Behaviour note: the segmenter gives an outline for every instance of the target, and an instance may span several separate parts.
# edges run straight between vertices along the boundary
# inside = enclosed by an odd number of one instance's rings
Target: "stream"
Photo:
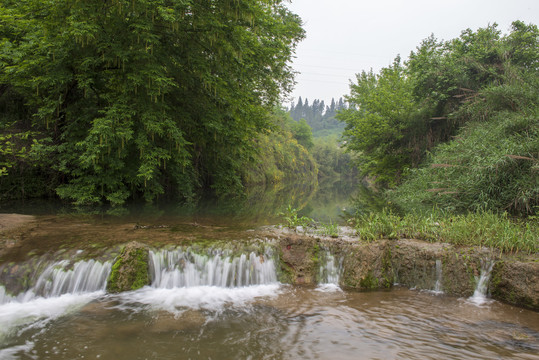
[[[507,305],[488,298],[489,262],[485,262],[475,294],[470,298],[458,298],[445,295],[440,285],[443,272],[438,262],[431,290],[413,290],[398,286],[386,291],[346,291],[341,289],[339,279],[342,272],[342,261],[326,250],[320,251],[319,284],[311,286],[294,286],[279,282],[278,255],[256,227],[276,221],[262,217],[267,205],[259,204],[260,211],[243,212],[225,211],[187,213],[180,215],[167,210],[149,216],[144,211],[120,218],[97,216],[45,215],[25,233],[23,239],[3,253],[0,271],[0,359],[381,359],[539,359],[539,313]],[[113,294],[106,292],[106,283],[120,244],[134,239],[141,240],[149,245],[149,272],[152,284],[135,291]],[[296,205],[307,216],[314,216],[318,201],[328,204],[325,214],[315,216],[336,219],[347,206],[345,198],[335,202],[319,200],[314,195],[304,201],[296,199]],[[207,247],[177,246],[178,242],[209,240],[213,245]],[[330,190],[324,196],[335,199]]]
[[[22,326],[16,326],[2,335],[0,359],[295,359],[501,359],[539,359],[539,314],[494,302],[486,306],[478,306],[466,300],[434,295],[430,293],[403,289],[379,292],[347,292],[336,289],[295,287],[278,283],[234,288],[203,286],[166,289],[147,288],[119,295],[109,295],[99,292],[34,300],[28,303],[11,303],[0,306],[0,322],[4,325],[13,317],[34,316],[32,322]]]

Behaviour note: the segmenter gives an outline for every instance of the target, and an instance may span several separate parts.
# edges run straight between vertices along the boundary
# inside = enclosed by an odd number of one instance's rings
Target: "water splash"
[[[35,281],[35,285],[28,290],[17,295],[9,295],[4,286],[0,286],[0,344],[4,338],[8,338],[31,328],[43,328],[52,320],[68,312],[76,310],[95,299],[105,294],[106,282],[111,270],[112,265],[110,261],[102,263],[94,260],[74,262],[74,264],[67,260],[63,260],[48,265]],[[11,350],[19,352],[19,348],[14,348],[4,353],[0,353],[0,358],[9,358]]]
[[[437,261],[436,259],[436,280],[434,288],[434,293],[438,294],[442,294],[443,293],[442,276],[443,275],[442,268],[442,261],[438,259]]]
[[[487,298],[488,282],[489,284],[490,277],[494,264],[494,260],[481,260],[481,269],[480,276],[477,283],[473,296],[468,299],[468,301],[474,304],[479,306],[489,302]]]
[[[164,288],[168,289],[186,287],[206,286],[229,287],[238,287],[277,283],[275,259],[269,246],[261,256],[254,252],[234,256],[230,250],[212,249],[203,254],[197,253],[189,249],[178,248],[171,250],[164,250],[150,251],[150,274],[153,288]]]
[[[2,349],[0,349],[0,359],[7,360],[16,360],[21,358],[20,355],[22,353],[29,354],[31,350],[32,350],[34,346],[34,342],[26,341],[27,342],[23,345],[18,345]]]
[[[257,299],[266,298],[273,298],[279,295],[282,291],[282,286],[278,283],[271,284],[255,285],[240,287],[197,286],[187,287],[163,288],[145,287],[136,291],[122,293],[115,295],[119,303],[117,309],[136,311],[141,308],[141,303],[146,309],[157,310],[163,310],[175,314],[180,314],[188,309],[199,310],[206,310],[219,313],[226,308],[233,308],[246,309],[253,302]]]
[[[331,254],[329,250],[321,250],[319,256],[319,283],[318,290],[323,291],[331,291],[340,290],[339,284],[340,280],[340,275],[342,274],[343,266],[342,262],[343,262],[342,258],[337,260],[333,254]]]

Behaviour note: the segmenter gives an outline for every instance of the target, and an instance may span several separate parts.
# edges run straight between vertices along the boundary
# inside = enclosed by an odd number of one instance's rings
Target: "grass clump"
[[[322,235],[324,236],[328,236],[333,238],[337,238],[338,237],[340,233],[340,229],[338,224],[334,224],[331,220],[329,224],[320,224],[320,228],[318,232]]]
[[[537,218],[531,217],[526,220],[510,218],[506,213],[499,214],[487,211],[480,211],[463,214],[454,214],[436,210],[427,215],[421,214],[415,214],[397,215],[387,209],[381,212],[358,215],[356,219],[356,228],[361,240],[370,241],[383,238],[388,239],[411,238],[433,242],[443,242],[466,246],[483,246],[496,248],[504,252],[512,252],[521,251],[529,253],[539,253],[539,222]]]
[[[286,222],[286,226],[290,228],[295,228],[299,226],[305,227],[314,224],[314,219],[304,216],[299,217],[298,213],[298,209],[292,207],[292,205],[288,205],[287,209],[283,212],[279,214]]]

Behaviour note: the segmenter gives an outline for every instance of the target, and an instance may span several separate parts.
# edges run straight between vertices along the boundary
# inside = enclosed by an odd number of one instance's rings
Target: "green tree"
[[[346,124],[347,149],[358,153],[360,171],[389,186],[398,185],[406,178],[404,185],[390,193],[393,200],[408,208],[413,204],[434,205],[451,210],[486,209],[494,211],[508,211],[521,215],[536,213],[539,205],[539,191],[537,169],[539,154],[538,140],[539,58],[539,32],[537,26],[515,21],[509,34],[503,36],[495,24],[473,31],[467,28],[458,38],[441,43],[432,36],[422,42],[406,64],[402,65],[397,61],[390,67],[382,69],[379,74],[363,73],[357,76],[357,84],[351,85],[351,93],[348,99],[352,106],[338,115]],[[422,167],[415,170],[425,160]]]
[[[359,168],[363,175],[376,177],[379,182],[390,185],[396,184],[405,168],[413,163],[412,150],[409,146],[411,135],[415,130],[415,125],[413,117],[418,106],[413,97],[412,83],[406,75],[404,67],[398,57],[390,67],[382,69],[379,74],[363,72],[357,75],[357,84],[352,84],[350,95],[346,98],[350,105],[348,109],[339,112],[338,119],[346,123],[346,128],[344,134],[348,149],[358,153]]]
[[[303,36],[299,18],[288,11],[281,1],[211,0],[136,0],[75,1],[63,0],[48,4],[35,0],[7,1],[0,4],[0,106],[7,111],[1,122],[4,133],[31,131],[30,145],[26,150],[41,155],[42,168],[52,167],[60,184],[56,191],[60,196],[82,204],[103,202],[121,205],[127,198],[141,196],[150,201],[163,194],[188,198],[200,187],[210,187],[220,194],[237,191],[241,186],[240,168],[253,150],[252,137],[269,126],[268,113],[277,102],[282,91],[289,91],[293,83],[293,74],[288,64],[297,43]]]
[[[313,136],[311,127],[307,123],[305,119],[302,119],[298,122],[292,122],[292,132],[294,137],[298,142],[300,144],[308,150],[309,150],[314,146],[313,140]]]

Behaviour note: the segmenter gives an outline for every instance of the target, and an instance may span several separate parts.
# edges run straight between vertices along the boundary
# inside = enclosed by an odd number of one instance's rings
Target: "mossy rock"
[[[370,290],[379,288],[379,282],[377,278],[373,275],[372,271],[369,271],[366,276],[361,279],[359,285],[360,283],[360,288],[364,289],[368,289]]]
[[[131,242],[125,246],[125,247],[114,263],[107,285],[107,291],[113,293],[136,290],[150,284],[149,269],[148,263],[149,257],[148,248],[143,244],[136,242]]]

